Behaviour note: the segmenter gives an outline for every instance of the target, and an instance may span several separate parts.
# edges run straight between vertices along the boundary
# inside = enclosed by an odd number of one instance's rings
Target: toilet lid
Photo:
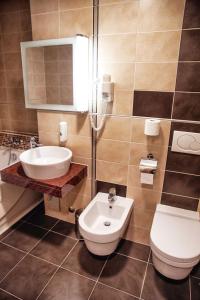
[[[158,204],[156,210],[151,230],[151,242],[155,248],[156,247],[160,254],[174,261],[188,262],[197,259],[200,255],[200,221],[199,214],[200,213]]]

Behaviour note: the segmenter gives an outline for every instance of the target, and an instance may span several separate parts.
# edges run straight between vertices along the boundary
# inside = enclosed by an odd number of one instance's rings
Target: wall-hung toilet
[[[177,280],[183,279],[189,275],[192,269],[200,260],[200,217],[198,212],[191,211],[159,204],[158,203],[154,217],[150,235],[150,242],[152,253],[152,257],[154,266],[160,273],[169,278]]]
[[[96,255],[102,255],[100,256],[108,255],[114,252],[128,224],[133,207],[133,200],[131,199],[118,196],[115,196],[115,200],[111,205],[108,200],[108,194],[104,193],[98,193],[95,197],[89,204],[82,213],[79,218],[79,226],[80,232],[84,239],[86,246],[90,252]]]

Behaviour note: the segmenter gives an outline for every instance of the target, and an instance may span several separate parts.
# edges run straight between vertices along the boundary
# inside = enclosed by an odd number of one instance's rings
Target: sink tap
[[[30,148],[34,148],[38,147],[43,146],[42,144],[38,144],[36,141],[36,138],[35,137],[31,137],[30,140]]]
[[[115,200],[116,194],[116,188],[114,187],[109,189],[108,198],[109,204],[113,203],[116,199]]]

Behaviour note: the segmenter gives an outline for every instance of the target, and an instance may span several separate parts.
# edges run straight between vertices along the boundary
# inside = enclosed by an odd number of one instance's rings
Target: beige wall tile
[[[149,245],[150,237],[150,230],[144,229],[146,228],[142,228],[131,226],[129,226],[124,236],[125,239],[133,241],[139,243],[147,245]]]
[[[112,104],[112,114],[117,115],[125,115],[130,116],[132,115],[133,105],[133,92],[121,90],[115,90],[114,93],[114,100]]]
[[[144,133],[145,118],[132,118],[132,142],[148,144],[160,145],[164,146],[168,146],[170,130],[171,125],[171,121],[165,120],[161,120],[160,125],[160,131],[159,136],[155,137],[146,136]]]
[[[134,199],[134,205],[135,209],[156,211],[155,210],[157,204],[160,203],[161,196],[161,192],[156,191],[148,189],[142,188],[140,188],[129,186],[127,188],[127,197]]]
[[[111,5],[100,6],[99,11],[99,33],[102,34],[111,34],[132,32],[136,32],[137,28],[138,13],[139,5],[139,1],[134,1],[130,2],[127,2]]]
[[[87,158],[91,158],[92,157],[91,148],[91,139],[90,137],[86,137],[75,135],[69,135],[68,138],[66,145],[72,152],[74,156],[79,156]]]
[[[60,10],[76,9],[78,8],[89,7],[93,5],[93,1],[91,0],[75,0],[77,1],[71,0],[60,0]]]
[[[59,34],[59,14],[56,12],[52,12],[54,13],[40,14],[36,15],[32,15],[32,27],[33,39],[35,40],[44,39],[48,39],[57,38]]]
[[[92,176],[92,159],[90,159],[82,157],[74,156],[73,154],[72,159],[72,161],[76,163],[81,164],[87,165],[88,169],[87,170],[87,178],[91,178]]]
[[[149,211],[140,209],[134,209],[132,216],[131,225],[133,224],[134,227],[137,227],[146,229],[150,231],[154,215],[154,213],[153,211]]]
[[[100,63],[99,66],[99,77],[102,78],[103,74],[110,74],[113,82],[114,82],[115,86],[114,84],[115,89],[125,89],[131,91],[133,90],[134,82],[134,71],[135,65],[131,63]]]
[[[131,118],[125,117],[107,117],[106,120],[105,125],[103,129],[99,135],[99,138],[110,139],[115,140],[126,141],[130,141],[131,129]]]
[[[40,143],[41,143],[46,146],[58,146],[59,144],[59,135],[57,131],[56,132],[54,131],[43,131],[39,130],[39,137]],[[38,123],[40,127],[40,123],[38,121]]]
[[[132,165],[137,165],[137,167],[140,163],[141,158],[148,157],[146,156],[150,153],[153,154],[154,158],[158,160],[158,166],[161,170],[165,170],[167,156],[168,148],[167,146],[164,147],[160,145],[146,144],[131,143],[130,150],[130,159],[129,164]]]
[[[124,35],[115,35],[101,36],[100,35],[98,44],[99,56],[99,61],[103,61],[124,62],[133,62],[135,61],[136,39],[136,34],[126,34]]]
[[[136,61],[139,62],[174,62],[178,61],[179,50],[180,42],[181,31],[179,30],[180,31],[159,32],[145,33],[141,33],[137,35],[137,46]]]
[[[84,114],[70,113],[72,114],[67,113],[63,113],[61,119],[62,117],[62,121],[66,121],[68,124],[68,126],[69,134],[76,135],[86,136],[91,137],[91,127],[89,118],[88,114]]]
[[[177,63],[136,63],[135,68],[136,68],[135,75],[135,89],[139,90],[158,91],[174,91],[175,89],[176,78],[177,68]]]
[[[117,141],[111,140],[100,139],[97,144],[97,155],[96,153],[97,160],[102,160],[112,162],[126,163],[128,164],[130,149],[130,143],[126,142]]]
[[[96,179],[102,181],[114,183],[124,185],[128,184],[127,183],[127,176],[128,168],[127,164],[114,163],[96,160]]]
[[[141,0],[140,3],[139,26],[139,31],[143,31],[147,32],[151,31],[174,30],[182,28],[182,23],[184,11],[185,0],[175,0],[177,1],[171,0]]]
[[[143,188],[150,189],[148,190],[162,191],[164,176],[164,171],[162,171],[159,169],[157,169],[156,173],[154,176],[154,181],[153,185],[151,185],[141,184],[140,179],[140,173],[139,168],[140,167],[136,166],[129,165],[128,170],[128,186],[132,187]]]
[[[74,10],[62,12],[60,14],[60,36],[62,37],[73,36],[77,34],[81,34],[89,36],[92,35],[92,28],[93,20],[92,22],[93,15],[92,8],[83,8],[85,9]]]
[[[57,11],[58,9],[58,4],[59,0],[30,0],[30,5],[31,13],[33,14],[48,13],[46,12]]]

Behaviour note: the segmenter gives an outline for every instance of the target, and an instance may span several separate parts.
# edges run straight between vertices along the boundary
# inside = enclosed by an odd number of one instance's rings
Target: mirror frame
[[[89,41],[88,37],[81,35],[76,35],[75,37],[67,38],[54,39],[33,41],[25,42],[21,42],[21,49],[22,65],[23,77],[25,100],[25,107],[27,108],[41,110],[67,111],[72,112],[87,112],[89,103]],[[73,75],[73,105],[55,104],[31,104],[29,100],[28,91],[28,69],[26,55],[26,50],[27,48],[47,46],[55,46],[57,45],[72,45]]]

